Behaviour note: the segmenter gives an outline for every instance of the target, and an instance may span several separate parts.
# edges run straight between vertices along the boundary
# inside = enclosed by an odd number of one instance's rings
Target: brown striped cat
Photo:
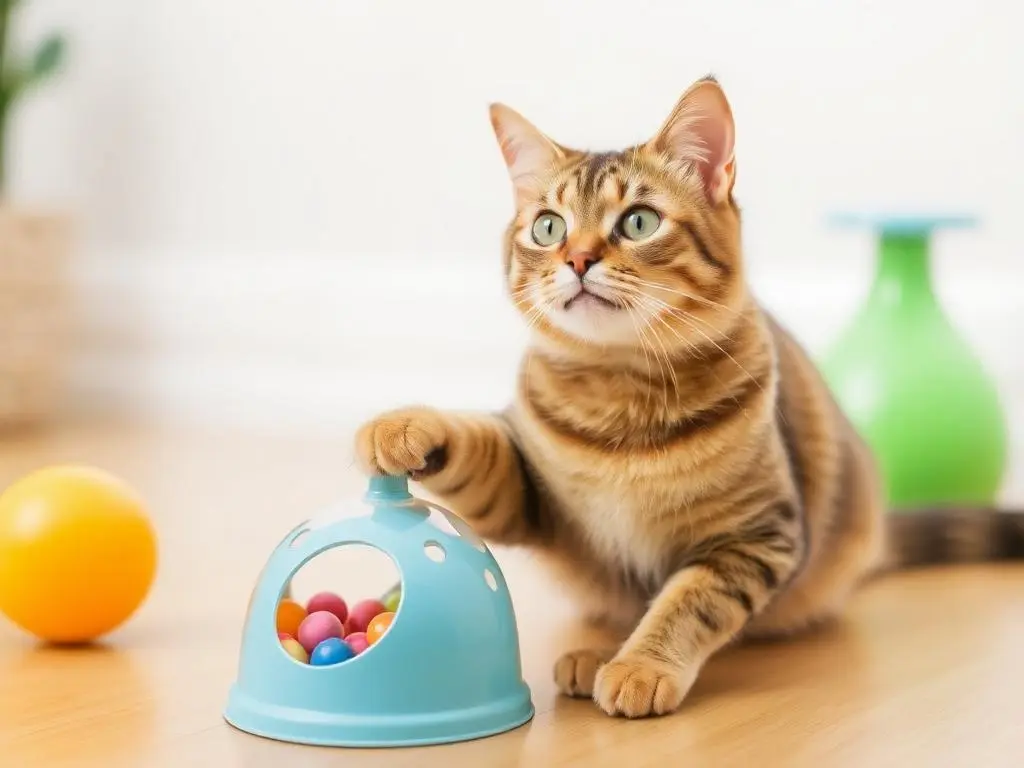
[[[877,471],[869,452],[838,408],[815,368],[793,338],[756,304],[744,279],[739,211],[732,194],[736,171],[733,115],[722,88],[710,77],[691,86],[652,140],[619,152],[589,153],[556,144],[508,106],[491,106],[492,123],[511,177],[517,211],[505,235],[504,265],[510,296],[533,330],[513,403],[503,414],[473,415],[415,407],[382,414],[357,434],[357,454],[366,471],[410,475],[494,543],[531,546],[572,587],[588,615],[631,631],[621,647],[570,652],[555,663],[556,684],[566,695],[592,697],[606,713],[638,717],[675,711],[712,653],[740,637],[787,634],[834,616],[860,580],[883,566],[1024,554],[1023,519],[985,510],[899,516],[905,530],[887,531]]]

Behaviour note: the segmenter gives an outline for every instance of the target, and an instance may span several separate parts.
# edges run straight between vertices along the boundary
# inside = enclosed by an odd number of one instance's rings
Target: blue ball
[[[333,637],[321,641],[314,649],[310,656],[309,663],[314,666],[327,666],[337,664],[352,658],[355,654],[348,644],[338,638]]]

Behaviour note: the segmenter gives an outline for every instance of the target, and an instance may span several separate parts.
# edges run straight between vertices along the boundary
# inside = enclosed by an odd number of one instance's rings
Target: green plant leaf
[[[26,85],[28,78],[25,68],[19,62],[15,62],[8,65],[0,75],[0,95],[3,98],[5,105],[13,101],[22,91]]]
[[[43,40],[37,48],[28,68],[28,79],[32,82],[38,82],[52,75],[63,63],[66,46],[66,39],[61,35],[55,33]]]

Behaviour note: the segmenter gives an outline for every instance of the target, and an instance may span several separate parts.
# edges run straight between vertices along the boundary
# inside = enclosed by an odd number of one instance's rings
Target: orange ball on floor
[[[122,481],[98,469],[80,466],[58,466],[40,470],[16,482],[0,495],[0,611],[23,629],[44,640],[55,643],[80,643],[93,640],[117,628],[135,612],[148,594],[156,573],[157,549],[155,533],[139,498]]]

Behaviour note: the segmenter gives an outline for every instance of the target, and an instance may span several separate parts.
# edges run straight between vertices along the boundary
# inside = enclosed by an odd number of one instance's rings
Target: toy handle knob
[[[380,475],[370,477],[365,498],[369,501],[399,502],[409,500],[413,498],[409,490],[408,478],[404,476]]]

